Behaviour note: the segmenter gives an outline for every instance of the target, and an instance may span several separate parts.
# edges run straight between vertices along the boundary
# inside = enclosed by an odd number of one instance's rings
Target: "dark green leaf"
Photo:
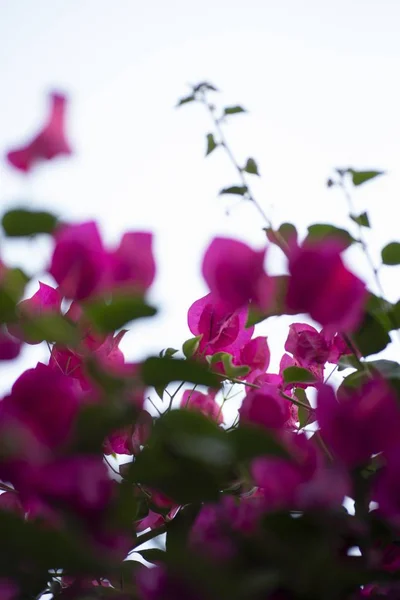
[[[247,186],[230,186],[232,187],[224,188],[220,190],[219,195],[228,194],[244,196],[247,192],[248,190]]]
[[[359,215],[350,215],[350,218],[356,223],[361,226],[365,227],[370,228],[370,224],[368,215],[365,211]]]
[[[201,82],[192,87],[194,93],[196,93],[203,90],[213,91],[217,92],[219,91],[214,85],[210,83],[205,81],[206,82]]]
[[[128,477],[132,481],[146,485],[164,493],[179,503],[185,504],[191,502],[217,499],[220,491],[228,482],[235,454],[229,444],[228,434],[210,419],[195,411],[182,409],[168,412],[156,420],[152,434],[148,444],[130,467]]]
[[[352,340],[356,348],[360,351],[362,356],[366,356],[380,352],[391,342],[390,337],[387,331],[376,315],[371,312],[366,312],[362,322],[356,332],[351,337]]]
[[[288,457],[288,452],[284,447],[271,432],[261,427],[242,425],[227,433],[230,439],[230,443],[235,451],[237,461],[250,461],[255,458],[261,456],[271,456]]]
[[[167,553],[161,549],[155,548],[151,548],[143,550],[138,550],[139,554],[141,555],[143,559],[151,563],[161,563],[165,562],[167,557]]]
[[[161,351],[159,355],[161,357],[171,357],[175,355],[175,354],[179,352],[179,350],[171,347],[170,347]]]
[[[203,337],[201,333],[201,335],[189,339],[185,341],[182,347],[182,349],[184,356],[188,359],[192,358],[193,356],[197,351],[202,337]]]
[[[392,242],[385,246],[382,250],[381,254],[382,258],[382,262],[387,265],[400,265],[400,242]]]
[[[389,315],[390,321],[392,325],[391,329],[400,329],[400,301],[399,301],[394,305],[392,305],[391,310],[390,308]]]
[[[246,163],[245,167],[242,170],[250,174],[259,175],[258,167],[256,162],[253,158],[249,158]]]
[[[196,99],[194,95],[190,95],[180,99],[177,104],[177,107],[179,107],[185,104],[195,101]]]
[[[316,381],[316,377],[307,369],[301,367],[294,366],[284,369],[283,374],[283,379],[286,384],[295,383],[313,383]]]
[[[348,172],[352,177],[352,181],[355,186],[361,185],[362,184],[380,175],[384,174],[384,171],[357,171],[353,169],[349,168]]]
[[[107,333],[112,332],[122,327],[129,322],[136,319],[144,317],[150,317],[156,314],[156,309],[148,305],[142,297],[122,294],[114,296],[110,302],[103,300],[95,301],[85,305],[85,313],[88,317],[95,328],[102,332]]]
[[[237,106],[225,107],[224,110],[224,115],[231,115],[241,113],[243,113],[247,111],[242,107],[238,105]]]
[[[142,376],[145,384],[154,387],[161,386],[165,386],[174,381],[184,381],[214,387],[219,387],[219,377],[211,373],[206,365],[190,360],[182,360],[165,357],[150,357],[142,364]]]
[[[51,343],[56,343],[68,346],[74,346],[79,340],[79,338],[76,326],[66,318],[59,314],[43,314],[29,319],[25,317],[21,320],[21,325],[24,332],[31,343],[38,343],[44,341]]]
[[[208,156],[218,145],[215,141],[214,137],[212,133],[209,133],[207,136],[207,143],[206,156]]]
[[[376,370],[386,379],[400,379],[400,366],[397,362],[385,359],[381,359],[373,361],[369,361],[364,364],[369,365],[367,366]]]
[[[341,371],[345,369],[350,368],[357,369],[359,366],[359,359],[355,356],[352,354],[342,356],[339,360],[338,365],[338,371]]]
[[[21,208],[8,211],[3,215],[2,224],[5,234],[10,237],[15,237],[30,236],[43,233],[50,234],[53,232],[58,223],[57,217],[45,211],[33,211]]]
[[[339,228],[329,224],[314,224],[308,227],[308,234],[305,241],[310,242],[317,241],[325,239],[338,239],[344,243],[346,248],[348,247],[356,241],[354,237],[347,231],[345,229]]]

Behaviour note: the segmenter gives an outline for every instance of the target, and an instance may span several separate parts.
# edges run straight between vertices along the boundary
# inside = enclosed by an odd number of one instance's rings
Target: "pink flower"
[[[189,541],[190,546],[202,554],[218,561],[224,561],[232,559],[236,553],[236,549],[232,538],[229,534],[229,522],[227,522],[227,515],[221,504],[206,504],[200,510],[193,524],[190,532]]]
[[[0,330],[0,361],[12,360],[16,358],[19,354],[21,349],[21,345],[19,341],[15,339],[11,336],[5,331]]]
[[[340,389],[337,399],[332,388],[327,385],[321,385],[318,390],[318,398],[316,414],[320,427],[322,437],[334,454],[350,467],[360,466],[367,462],[371,456],[389,448],[397,441],[400,424],[400,413],[394,394],[383,379],[378,378],[367,381],[360,388],[352,389]]]
[[[319,365],[323,365],[327,362],[329,355],[329,345],[323,336],[312,326],[302,323],[292,323],[289,327],[289,334],[285,344],[285,350],[291,353],[301,366],[305,368],[315,364]]]
[[[268,308],[271,300],[273,290],[272,279],[264,272],[264,264],[266,249],[257,252],[243,243],[229,238],[215,238],[208,247],[203,260],[202,272],[206,282],[215,301],[223,303],[233,311],[244,307],[251,301],[262,310]]]
[[[289,260],[289,267],[290,275],[286,299],[286,306],[289,311],[300,313],[309,313],[312,318],[334,331],[344,332],[353,330],[357,327],[361,320],[367,296],[365,284],[344,266],[340,254],[343,248],[338,241],[329,240],[306,244],[291,253]]]
[[[223,351],[233,354],[238,351],[248,340],[249,342],[255,327],[245,328],[248,312],[247,307],[233,311],[224,304],[216,301],[210,293],[204,297],[194,302],[189,309],[188,314],[188,325],[190,330],[195,336],[202,335],[197,353],[204,356]]]
[[[23,428],[31,432],[41,443],[50,448],[57,448],[64,444],[70,437],[81,402],[81,391],[75,380],[64,375],[39,362],[36,367],[25,371],[17,380],[12,387],[11,394],[5,397],[2,402],[2,411],[0,417],[0,421],[14,423],[17,428],[18,424]],[[29,460],[29,449],[26,447],[27,456]]]
[[[83,300],[104,289],[109,280],[109,259],[102,242],[96,223],[92,222],[88,222],[76,225],[64,225],[55,234],[55,246],[49,271],[59,285],[61,293],[68,298],[79,300]]]
[[[154,279],[156,271],[156,266],[152,250],[153,236],[151,233],[143,232],[129,232],[124,234],[118,248],[110,253],[111,268],[114,285],[121,286],[121,285],[128,286],[140,292],[144,292],[152,283]]]
[[[16,583],[10,579],[6,578],[0,578],[0,600],[13,600],[19,596],[19,589]]]
[[[39,282],[39,289],[31,298],[24,300],[19,303],[17,308],[19,313],[22,318],[25,316],[30,317],[40,316],[44,314],[59,313],[61,308],[62,297],[59,291],[48,285],[41,282]],[[8,325],[9,332],[15,337],[30,344],[41,343],[35,339],[25,334],[19,324],[18,323]]]
[[[260,389],[252,389],[247,393],[239,410],[240,418],[240,422],[254,424],[275,430],[281,430],[290,418],[290,408],[288,400],[284,399],[275,385],[268,383],[264,383]]]
[[[139,533],[148,529],[153,529],[158,527],[164,524],[165,520],[163,515],[157,513],[149,509],[148,515],[136,523],[136,531]]]
[[[259,336],[249,341],[241,348],[238,359],[233,361],[239,365],[244,365],[249,366],[251,370],[250,372],[257,371],[265,372],[268,368],[270,361],[270,352],[267,340],[267,337]]]
[[[204,394],[195,390],[185,390],[182,397],[180,405],[181,408],[186,408],[198,411],[214,420],[220,425],[223,421],[223,417],[220,405],[215,400],[216,391],[211,390],[208,394]]]
[[[9,163],[15,168],[24,172],[30,171],[33,165],[39,162],[52,159],[60,155],[70,155],[72,152],[65,136],[64,129],[65,111],[67,100],[65,96],[58,93],[52,93],[50,96],[51,105],[49,118],[46,124],[40,133],[36,135],[32,141],[25,146],[8,152],[7,157]]]

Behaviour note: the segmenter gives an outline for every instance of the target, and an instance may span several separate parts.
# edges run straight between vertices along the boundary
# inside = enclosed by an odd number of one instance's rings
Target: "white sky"
[[[347,205],[339,192],[324,187],[334,166],[386,169],[389,175],[364,186],[353,196],[359,211],[368,209],[374,232],[368,236],[375,252],[390,240],[398,239],[400,130],[400,3],[395,0],[246,0],[146,0],[38,0],[1,0],[0,5],[0,77],[0,152],[34,134],[46,114],[47,92],[54,88],[67,91],[71,99],[68,130],[76,152],[73,158],[47,164],[28,177],[13,172],[3,163],[0,167],[0,196],[3,207],[20,202],[55,210],[64,217],[75,220],[97,218],[108,242],[115,242],[124,230],[144,228],[155,231],[159,276],[150,297],[163,309],[159,318],[135,325],[122,344],[128,358],[139,358],[167,346],[179,347],[190,335],[186,325],[187,306],[207,291],[200,276],[201,253],[215,234],[230,235],[259,246],[265,242],[259,218],[252,206],[216,196],[220,188],[238,181],[227,159],[217,151],[205,161],[205,134],[211,130],[208,118],[200,106],[189,105],[179,111],[173,109],[177,98],[187,93],[186,83],[208,79],[223,91],[220,100],[226,105],[243,104],[251,113],[232,118],[226,132],[239,157],[257,159],[263,178],[254,182],[255,194],[276,225],[292,220],[302,232],[312,222],[332,222],[355,229],[347,220]],[[0,249],[2,258],[36,269],[45,255],[46,241],[8,244]],[[269,335],[274,367],[278,364],[287,332],[288,319],[271,319],[259,328],[260,334]],[[0,389],[7,389],[20,371],[46,354],[46,349],[28,348],[16,364],[0,366]],[[398,271],[383,271],[383,284],[391,300],[399,299]],[[279,251],[270,254],[270,269],[279,273],[281,262]],[[353,264],[366,273],[362,255],[352,252]]]

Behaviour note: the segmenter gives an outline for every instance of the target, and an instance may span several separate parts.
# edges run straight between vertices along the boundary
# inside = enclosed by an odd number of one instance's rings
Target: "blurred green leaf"
[[[6,235],[10,237],[22,237],[45,233],[46,234],[52,234],[58,223],[58,218],[48,212],[42,211],[34,211],[20,208],[11,210],[4,214],[2,220],[2,226]]]
[[[316,382],[316,378],[310,370],[300,367],[292,366],[284,369],[283,374],[284,384],[297,383],[312,383]]]
[[[179,107],[185,104],[195,101],[196,99],[194,95],[190,95],[180,99],[177,104],[177,107]]]
[[[207,134],[207,143],[206,156],[207,156],[212,153],[212,152],[218,145],[215,141],[214,136],[212,133],[208,133],[210,134]]]
[[[237,106],[225,107],[224,110],[224,115],[230,115],[247,112],[242,106],[236,105]]]
[[[288,250],[291,244],[297,241],[298,237],[296,228],[293,224],[289,223],[283,223],[276,232],[271,228],[266,228],[264,229],[266,233],[268,240],[272,243],[276,245],[283,251],[285,255],[288,255]]]
[[[141,555],[143,559],[153,564],[157,563],[161,563],[165,562],[168,556],[166,552],[160,549],[156,548],[148,548],[150,549],[138,550],[138,553]]]
[[[383,264],[392,266],[400,264],[400,242],[391,242],[383,248],[381,253],[382,259]]]
[[[366,356],[380,352],[391,342],[390,337],[386,329],[382,324],[378,317],[371,311],[367,311],[364,315],[363,319],[356,332],[352,334],[351,338],[355,346],[360,352],[362,356]]]
[[[350,168],[346,171],[351,175],[352,179],[353,185],[358,186],[379,176],[385,173],[382,171],[374,171],[376,170],[368,171],[358,171]]]
[[[233,364],[233,358],[231,354],[224,352],[217,352],[210,357],[210,364],[211,366],[216,364],[222,362],[224,368],[224,372],[227,378],[232,379],[238,378],[243,376],[249,373],[250,369],[248,366],[242,365],[238,366]]]
[[[184,381],[203,385],[211,387],[219,387],[219,377],[210,372],[208,366],[191,360],[183,360],[165,357],[149,357],[142,365],[141,373],[145,384],[154,387],[161,386],[165,387],[170,383],[174,381]]]
[[[85,304],[84,309],[86,315],[97,330],[104,333],[109,333],[121,328],[130,321],[145,317],[150,317],[155,315],[157,311],[154,307],[148,305],[142,297],[129,295],[123,293],[118,295],[114,295],[110,302],[106,302],[104,299],[98,300]]]
[[[23,330],[30,342],[38,343],[44,341],[51,343],[56,343],[68,346],[75,346],[79,341],[79,337],[76,325],[68,319],[60,314],[52,313],[47,314],[43,314],[29,318],[25,316],[21,319],[20,323]]]
[[[248,191],[248,190],[247,186],[233,186],[225,188],[224,187],[221,191],[220,189],[219,195],[229,194],[236,195],[244,196]]]
[[[298,406],[298,416],[300,428],[310,424],[315,421],[315,417],[312,417],[312,413],[303,406]],[[295,396],[301,403],[311,407],[308,398],[304,389],[302,388],[296,388],[294,391]]]
[[[238,427],[227,433],[231,445],[235,452],[237,462],[250,461],[259,456],[275,456],[287,458],[288,452],[280,441],[274,436],[272,432],[261,427],[241,424]]]
[[[365,211],[359,215],[350,215],[350,218],[356,223],[361,226],[365,227],[370,228],[370,224],[368,215]]]
[[[214,85],[206,81],[199,83],[192,87],[194,93],[205,90],[217,92],[219,91]]]
[[[354,237],[350,233],[344,229],[328,224],[314,224],[308,227],[308,234],[304,242],[311,242],[318,241],[326,239],[337,239],[343,242],[346,248],[348,247],[356,241]]]
[[[243,171],[244,171],[250,174],[259,175],[258,167],[256,161],[252,158],[248,158],[248,159],[245,166],[244,165]]]
[[[0,323],[8,322],[17,319],[16,307],[18,302],[22,298],[27,282],[28,284],[29,279],[21,269],[17,268],[5,269],[1,276],[0,287]]]
[[[199,347],[200,341],[203,336],[202,334],[192,338],[191,338],[187,340],[183,343],[182,349],[184,356],[188,359],[192,358],[193,356],[197,351]]]

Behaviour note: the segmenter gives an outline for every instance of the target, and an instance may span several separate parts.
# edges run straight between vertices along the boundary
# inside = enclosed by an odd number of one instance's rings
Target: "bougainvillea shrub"
[[[237,161],[225,137],[224,122],[244,109],[238,105],[217,109],[209,96],[217,90],[205,81],[195,87],[178,104],[200,103],[209,111],[215,131],[207,135],[207,155],[218,149],[228,154],[238,181],[220,192],[241,197],[260,213],[260,227],[265,228],[265,246],[257,250],[240,240],[218,237],[211,241],[202,258],[202,274],[210,292],[187,307],[187,324],[192,336],[179,349],[167,348],[137,364],[128,362],[119,346],[130,322],[157,314],[146,298],[157,272],[152,232],[127,229],[116,248],[105,245],[96,222],[68,223],[49,213],[17,206],[2,215],[3,238],[46,234],[52,241],[45,283],[38,281],[31,297],[24,292],[29,279],[22,269],[0,262],[0,361],[14,361],[25,344],[48,344],[48,361],[28,366],[0,402],[0,600],[36,599],[46,594],[68,599],[107,597],[126,600],[254,600],[400,598],[400,365],[379,357],[400,329],[400,307],[375,294],[346,263],[345,250],[352,244],[367,252],[362,229],[370,225],[366,213],[350,216],[359,228],[359,239],[330,224],[312,224],[303,239],[289,222],[274,228],[250,189],[251,177],[259,175],[256,160]],[[50,116],[41,130],[26,144],[6,152],[6,161],[24,177],[37,166],[72,152],[63,123],[69,100],[56,92],[50,96]],[[270,370],[272,341],[257,333],[257,324],[275,315],[290,315],[292,319],[276,373]],[[382,173],[339,168],[327,184],[349,190]],[[265,257],[271,244],[280,247],[287,267],[279,276],[267,273]],[[383,264],[400,264],[399,242],[392,242],[381,251]],[[240,406],[233,419],[227,416],[226,402],[240,395]],[[331,385],[332,370],[343,374],[340,385]],[[379,281],[379,268],[371,273]]]

